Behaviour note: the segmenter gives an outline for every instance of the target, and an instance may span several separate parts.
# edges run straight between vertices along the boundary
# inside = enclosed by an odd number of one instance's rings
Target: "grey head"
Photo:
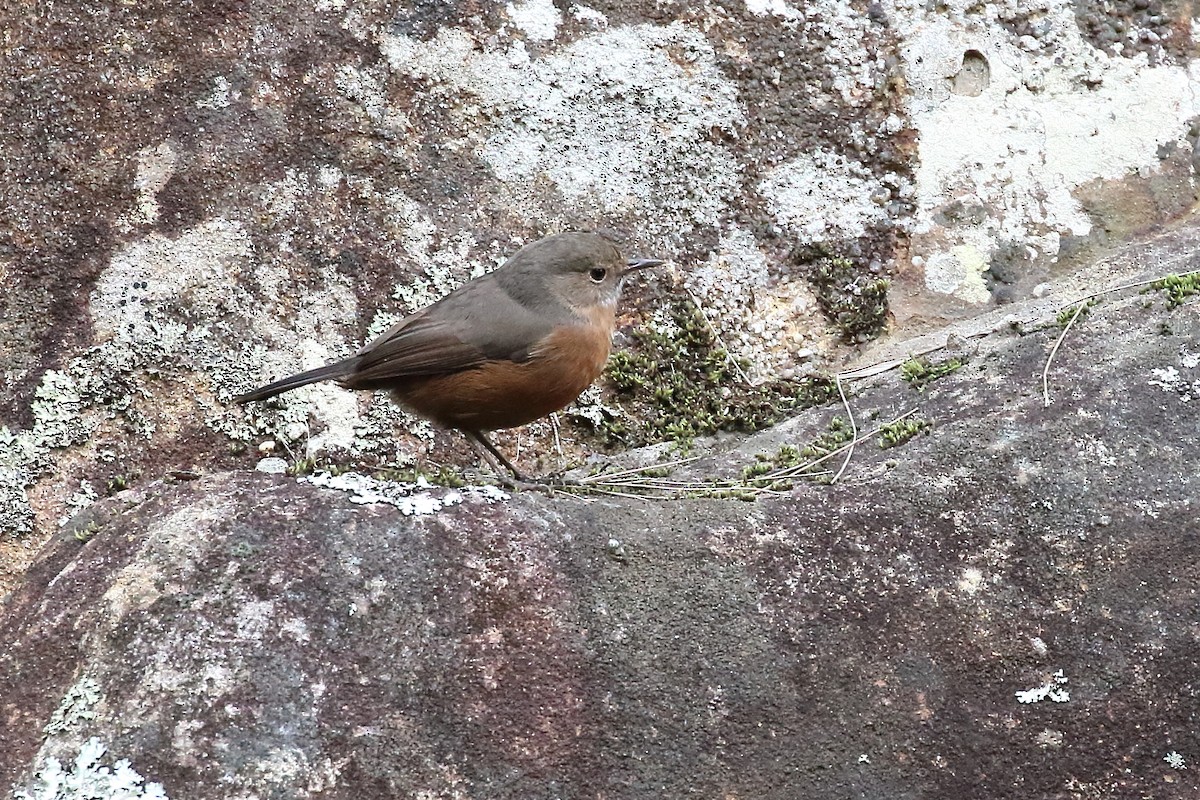
[[[624,260],[614,244],[600,234],[585,232],[569,232],[549,236],[523,247],[493,274],[498,284],[512,297],[526,307],[550,310],[554,307],[569,309],[576,314],[583,314],[597,307],[615,308],[624,279],[630,272],[661,264],[657,259]]]

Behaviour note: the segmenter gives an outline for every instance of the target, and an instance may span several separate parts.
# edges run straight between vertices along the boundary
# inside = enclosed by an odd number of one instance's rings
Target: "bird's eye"
[[[596,283],[600,283],[604,281],[607,275],[607,269],[603,268],[592,268],[589,273],[591,280]]]

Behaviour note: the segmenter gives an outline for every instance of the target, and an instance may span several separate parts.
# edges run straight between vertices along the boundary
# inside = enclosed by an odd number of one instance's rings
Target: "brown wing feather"
[[[406,378],[452,373],[475,368],[492,361],[522,362],[528,358],[530,351],[548,335],[558,320],[551,316],[535,312],[512,298],[489,275],[470,282],[433,305],[406,318],[365,346],[358,354],[356,368],[339,382],[348,388],[386,388]]]
[[[356,368],[352,374],[342,379],[341,383],[350,388],[376,388],[406,377],[439,374],[467,369],[483,364],[487,357],[479,348],[465,342],[454,333],[451,326],[429,320],[422,315],[414,315],[399,326],[373,342],[359,353]]]

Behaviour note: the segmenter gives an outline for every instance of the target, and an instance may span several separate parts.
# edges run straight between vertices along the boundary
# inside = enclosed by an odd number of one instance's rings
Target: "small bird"
[[[404,318],[349,358],[279,380],[235,398],[238,404],[262,400],[308,384],[331,379],[347,389],[388,390],[396,402],[440,426],[460,430],[481,444],[520,481],[525,479],[488,439],[487,432],[523,425],[565,407],[595,380],[606,364],[615,325],[615,310],[625,277],[632,272],[664,263],[656,259],[624,260],[613,243],[596,233],[570,232],[547,237],[523,247],[496,270],[468,282],[431,305]]]

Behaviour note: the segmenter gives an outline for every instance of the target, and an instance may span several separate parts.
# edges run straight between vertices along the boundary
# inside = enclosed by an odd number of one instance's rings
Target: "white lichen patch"
[[[137,167],[134,184],[138,193],[137,206],[137,215],[128,222],[151,223],[157,219],[159,211],[157,196],[173,175],[177,160],[177,153],[167,140],[152,148],[146,147],[137,153]]]
[[[58,527],[63,527],[79,512],[91,506],[98,499],[98,494],[89,481],[83,480],[80,484],[80,488],[68,498],[65,513],[58,519]]]
[[[865,165],[849,157],[822,150],[801,154],[771,171],[758,187],[768,202],[768,208],[778,221],[801,241],[826,241],[861,237],[869,225],[887,221],[885,205],[891,193]]]
[[[789,19],[798,19],[803,15],[784,0],[746,0],[745,4],[746,8],[750,13],[761,16],[772,15]]]
[[[359,105],[370,119],[382,122],[387,109],[385,103],[385,88],[375,76],[347,65],[342,65],[336,71],[335,84],[339,91],[348,99]],[[399,120],[407,120],[406,116],[401,114]]]
[[[1188,121],[1200,113],[1200,72],[1177,65],[1149,66],[1145,57],[1112,57],[1094,48],[1080,33],[1076,6],[1063,0],[1044,0],[1034,10],[1013,0],[984,4],[953,0],[934,9],[913,0],[893,0],[885,5],[902,45],[910,120],[919,133],[916,211],[912,254],[928,263],[966,265],[960,273],[973,270],[976,258],[964,260],[958,247],[972,247],[986,263],[1001,246],[1025,246],[1034,258],[1055,259],[1063,236],[1087,236],[1093,224],[1072,192],[1093,181],[1121,179],[1134,172],[1158,169],[1158,147],[1184,138]],[[975,303],[985,299],[974,281],[951,280],[936,275],[928,289]],[[962,92],[954,80],[964,66],[964,53],[974,50],[986,63],[971,92]],[[1017,36],[1004,27],[1003,20],[1034,18],[1037,36]]]
[[[13,800],[76,800],[80,798],[119,798],[134,800],[166,797],[160,785],[147,781],[124,759],[105,764],[102,758],[108,748],[95,736],[83,739],[101,716],[105,700],[100,683],[85,675],[69,688],[44,728],[46,737],[28,769],[29,781],[23,786],[14,787]]]
[[[44,733],[52,735],[64,732],[82,722],[95,719],[96,715],[94,708],[102,699],[101,689],[98,683],[86,675],[69,688],[59,706],[53,713],[49,721],[44,728]]]
[[[251,600],[240,607],[235,617],[236,634],[238,638],[258,644],[262,644],[264,635],[269,631],[273,631],[277,626],[276,616],[277,606],[275,600]]]
[[[209,319],[237,305],[234,276],[251,256],[252,248],[248,231],[239,223],[217,218],[173,238],[152,234],[118,251],[97,281],[89,306],[96,338],[99,342],[114,341],[141,349],[152,348],[161,353],[177,352],[185,348],[188,325],[169,311],[189,310]]]
[[[199,671],[199,686],[203,687],[204,694],[214,697],[219,697],[237,689],[238,685],[237,676],[231,668],[225,664],[208,661]],[[179,688],[188,687],[194,685],[189,681],[179,683]],[[261,637],[249,640],[256,645],[262,645]]]
[[[830,89],[837,94],[836,100],[823,91],[815,94],[812,101],[819,107],[832,108],[835,102],[848,107],[864,107],[877,103],[881,76],[885,70],[883,51],[892,52],[891,42],[880,43],[878,26],[858,4],[844,0],[814,0],[793,6],[768,0],[769,5],[781,7],[784,24],[790,24],[794,18],[788,12],[792,7],[802,17],[807,36],[822,42],[823,51],[821,57],[830,76]],[[898,129],[897,120],[889,117],[877,131],[867,132],[852,124],[848,131],[860,142],[868,136],[893,132]]]
[[[357,304],[351,284],[330,265],[319,269],[325,288],[298,290],[284,266],[256,262],[248,228],[240,222],[215,218],[174,238],[153,234],[119,252],[99,280],[91,303],[97,338],[108,340],[105,345],[132,354],[130,368],[153,370],[172,362],[206,376],[212,390],[221,400],[278,377],[349,355],[354,345],[345,341],[345,331],[356,320]],[[210,427],[246,442],[277,431],[281,434],[294,424],[308,425],[310,414],[319,422],[320,433],[304,441],[309,452],[352,444],[359,415],[354,396],[328,387],[302,389],[301,398],[320,397],[317,403],[284,398],[283,409],[265,418],[256,406],[244,416],[219,405],[204,420]],[[294,171],[263,189],[263,206],[271,216],[284,217],[297,212],[303,198],[313,203],[342,184],[341,172],[331,168],[316,171],[312,176]],[[286,247],[275,258],[285,261],[290,257]],[[247,340],[245,329],[255,334]]]
[[[33,481],[30,470],[0,466],[0,535],[19,537],[26,535],[33,531],[34,515],[26,490]],[[0,462],[6,457],[3,451],[7,445],[0,441]]]
[[[936,293],[954,295],[968,302],[984,304],[991,296],[983,275],[989,269],[987,254],[974,244],[955,245],[944,251],[932,253],[925,261],[925,286]]]
[[[195,103],[198,108],[217,109],[228,108],[234,101],[240,97],[240,93],[235,91],[228,78],[219,75],[214,78],[211,90],[207,96],[202,98]]]
[[[1035,738],[1035,743],[1045,749],[1060,749],[1064,743],[1065,737],[1062,731],[1046,728],[1039,732]]]
[[[349,493],[349,502],[357,504],[371,504],[380,503],[395,506],[405,515],[418,516],[433,514],[445,508],[460,504],[468,498],[490,503],[509,499],[510,495],[494,486],[489,485],[468,487],[437,492],[431,491],[434,487],[421,477],[414,483],[379,480],[354,472],[343,473],[335,476],[323,471],[299,479],[303,482]]]
[[[149,781],[136,771],[129,760],[121,759],[114,762],[103,759],[109,747],[94,736],[82,745],[67,768],[58,757],[39,754],[31,768],[32,778],[25,787],[16,789],[13,795],[14,800],[81,800],[85,798],[119,798],[123,800],[170,800],[160,783]]]
[[[312,639],[306,621],[300,617],[292,617],[284,621],[280,627],[281,632],[285,633],[295,641],[303,644],[307,643]]]
[[[519,212],[544,221],[558,218],[562,204],[538,186],[546,181],[580,210],[642,217],[643,234],[674,240],[698,225],[712,225],[739,187],[738,165],[730,152],[712,139],[714,129],[734,136],[744,119],[733,86],[719,71],[711,44],[701,32],[679,23],[664,26],[642,25],[607,30],[583,37],[544,57],[530,58],[522,43],[478,44],[467,31],[445,27],[429,42],[387,33],[380,38],[380,48],[394,72],[430,81],[434,95],[445,97],[449,119],[462,138],[445,146],[474,149],[493,171]]]
[[[1069,691],[1065,687],[1068,681],[1062,669],[1055,671],[1043,685],[1026,690],[1018,691],[1015,694],[1018,703],[1029,704],[1040,702],[1047,699],[1056,703],[1064,703],[1069,701],[1070,697]]]
[[[516,27],[531,41],[541,41],[554,39],[558,28],[562,21],[562,15],[551,0],[522,0],[518,2],[506,4],[506,14]]]
[[[624,411],[618,407],[605,404],[599,386],[594,384],[582,392],[571,405],[566,408],[563,413],[571,416],[589,421],[593,427],[597,428],[607,421],[624,415]]]
[[[578,4],[571,6],[569,13],[572,17],[581,22],[600,27],[607,27],[608,23],[607,16],[601,12],[588,6]]]
[[[288,464],[286,460],[282,458],[272,456],[261,459],[256,465],[255,470],[269,474],[285,474],[288,468]]]
[[[973,567],[967,567],[962,572],[957,582],[957,589],[968,596],[974,596],[980,592],[985,585],[984,574],[979,568]]]
[[[1193,379],[1186,378],[1173,364],[1165,367],[1151,369],[1148,384],[1156,387],[1179,398],[1180,402],[1187,402],[1193,399],[1200,398],[1200,377]]]
[[[34,514],[26,491],[41,475],[51,470],[53,465],[52,450],[65,448],[86,440],[100,422],[94,417],[84,417],[84,411],[97,400],[85,396],[95,393],[110,402],[110,409],[122,409],[123,403],[104,390],[104,375],[87,372],[81,365],[88,363],[81,359],[75,359],[68,372],[47,370],[36,390],[32,405],[33,427],[26,430],[13,431],[6,427],[0,428],[0,534],[23,535],[33,531]]]
[[[405,311],[412,312],[425,307],[444,296],[470,278],[475,277],[493,269],[499,263],[489,265],[471,261],[470,255],[477,243],[469,232],[454,233],[439,241],[435,241],[437,226],[418,203],[397,190],[391,190],[382,198],[388,211],[385,217],[390,235],[396,240],[409,260],[422,268],[424,275],[415,279],[408,279],[396,285],[392,294],[393,298],[400,301]],[[384,315],[383,320],[372,324],[371,335],[378,335],[398,319]]]
[[[349,65],[343,65],[338,68],[335,79],[336,86],[343,96],[360,107],[371,123],[400,137],[409,136],[413,128],[413,124],[404,110],[386,102],[386,87],[383,80],[383,75],[374,70],[369,71]]]

